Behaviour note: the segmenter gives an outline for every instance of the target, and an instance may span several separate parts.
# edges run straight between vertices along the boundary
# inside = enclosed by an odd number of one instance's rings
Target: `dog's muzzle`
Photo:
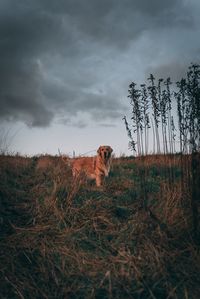
[[[110,152],[104,152],[103,154],[104,156],[105,161],[106,160],[110,158]]]

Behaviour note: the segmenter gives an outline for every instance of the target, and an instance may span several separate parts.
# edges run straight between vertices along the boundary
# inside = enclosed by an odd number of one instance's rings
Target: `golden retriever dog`
[[[109,146],[104,145],[99,147],[97,151],[97,155],[93,157],[83,157],[77,158],[72,161],[72,169],[73,177],[76,177],[82,173],[82,174],[86,175],[87,178],[96,180],[96,184],[98,187],[102,185],[104,178],[108,176],[109,174],[111,163],[111,154],[113,150],[110,146]]]

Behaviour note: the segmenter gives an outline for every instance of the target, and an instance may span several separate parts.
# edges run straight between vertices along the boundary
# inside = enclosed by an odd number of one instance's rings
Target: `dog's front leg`
[[[102,182],[102,176],[101,175],[97,175],[96,178],[96,186],[99,187],[101,186]]]
[[[106,177],[110,176],[109,175],[109,170],[105,170],[104,172]]]

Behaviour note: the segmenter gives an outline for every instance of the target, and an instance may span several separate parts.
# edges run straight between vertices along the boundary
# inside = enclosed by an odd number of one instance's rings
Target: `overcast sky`
[[[94,150],[101,144],[110,144],[117,154],[128,153],[128,140],[122,119],[123,115],[129,113],[128,86],[132,80],[142,84],[151,72],[157,77],[170,77],[174,80],[184,76],[187,69],[191,62],[200,63],[200,0],[192,0],[71,0],[0,0],[0,131],[9,131],[12,138],[10,149],[25,154],[49,153],[58,154],[58,147],[63,152],[71,154],[73,150],[78,154]]]

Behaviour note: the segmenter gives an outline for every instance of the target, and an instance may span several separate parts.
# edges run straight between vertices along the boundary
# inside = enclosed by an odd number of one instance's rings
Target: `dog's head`
[[[110,146],[107,146],[103,145],[105,146],[100,146],[97,151],[97,152],[102,159],[107,160],[111,157],[111,154],[113,150]]]

